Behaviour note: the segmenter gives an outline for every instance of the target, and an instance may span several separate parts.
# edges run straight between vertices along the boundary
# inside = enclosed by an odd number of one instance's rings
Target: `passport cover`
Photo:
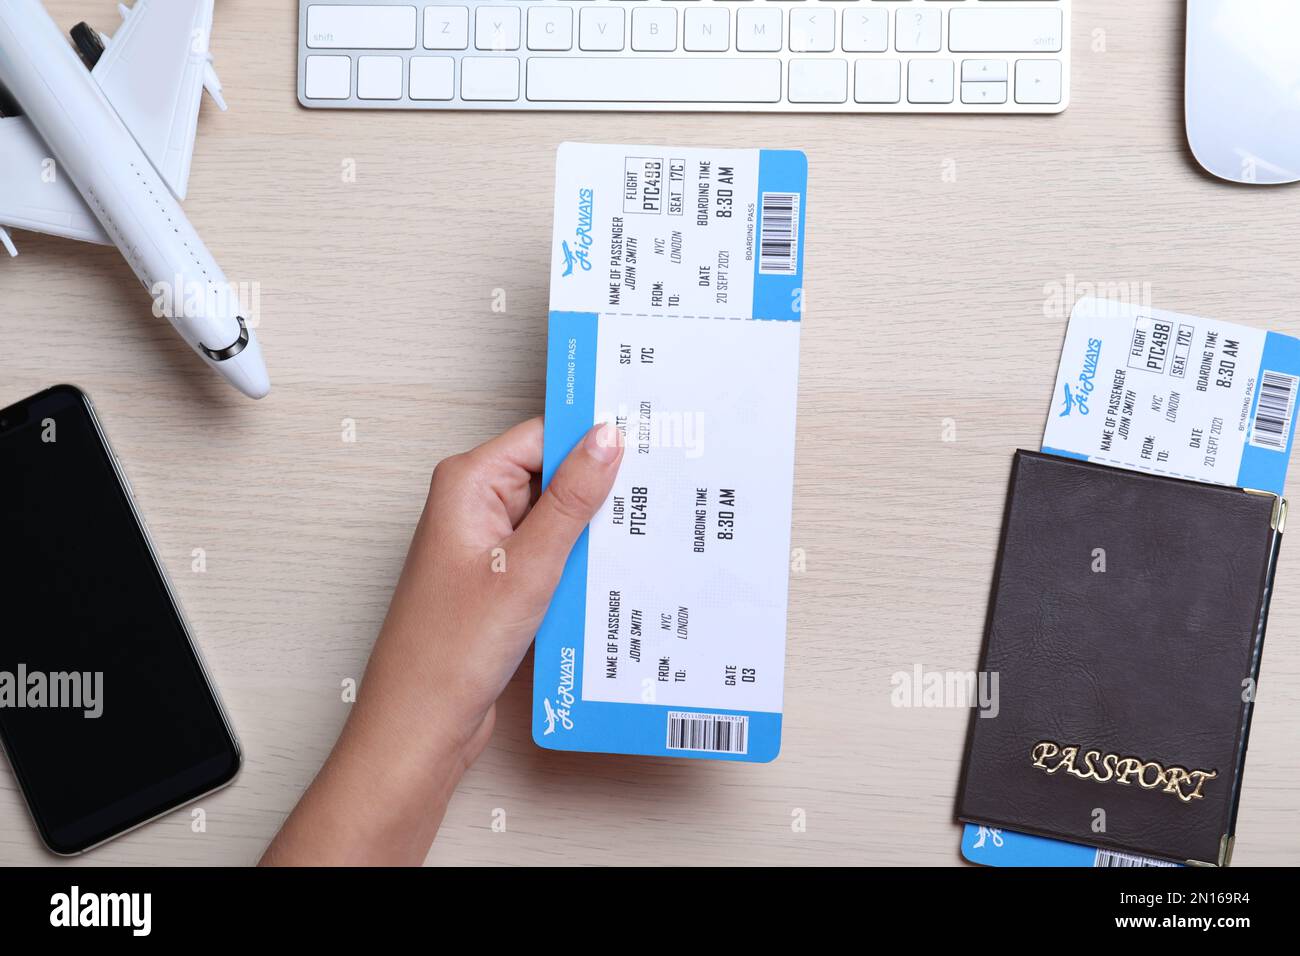
[[[994,706],[973,712],[957,807],[959,820],[1197,865],[1228,864],[1275,565],[1285,522],[1286,501],[1273,494],[1180,480],[1020,450],[1015,457],[980,671],[999,675]]]

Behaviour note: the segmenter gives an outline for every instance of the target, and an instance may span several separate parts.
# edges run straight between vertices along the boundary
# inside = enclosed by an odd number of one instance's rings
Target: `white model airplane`
[[[166,317],[203,360],[247,396],[262,398],[270,386],[259,343],[240,312],[239,297],[179,206],[186,193],[201,98],[205,88],[220,109],[226,109],[208,48],[214,0],[136,0],[133,7],[117,5],[124,22],[111,40],[81,23],[71,31],[75,51],[38,0],[0,0],[0,242],[12,256],[18,253],[5,226],[117,246],[155,301],[155,313]]]

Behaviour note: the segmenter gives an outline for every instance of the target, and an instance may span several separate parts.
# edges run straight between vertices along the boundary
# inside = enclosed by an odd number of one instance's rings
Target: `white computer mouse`
[[[1300,0],[1187,0],[1185,115],[1188,140],[1197,161],[1213,175],[1238,183],[1278,184],[1300,181]]]

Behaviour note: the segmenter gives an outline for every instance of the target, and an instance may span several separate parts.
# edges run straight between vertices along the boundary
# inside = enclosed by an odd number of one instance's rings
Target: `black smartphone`
[[[56,854],[77,854],[226,785],[235,777],[241,762],[239,747],[136,509],[130,488],[85,394],[62,384],[0,411],[0,739],[43,841]]]

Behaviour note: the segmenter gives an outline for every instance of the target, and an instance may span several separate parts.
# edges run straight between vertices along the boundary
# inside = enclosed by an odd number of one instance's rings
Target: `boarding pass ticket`
[[[1282,493],[1293,440],[1297,386],[1300,381],[1300,341],[1291,336],[1188,315],[1086,297],[1076,304],[1070,320],[1041,450],[1103,464],[1180,478]]]
[[[614,489],[573,550],[535,646],[534,738],[546,748],[755,761],[771,761],[780,747],[807,168],[802,152],[565,144],[557,155],[543,483],[595,422],[615,422],[626,447]]]

